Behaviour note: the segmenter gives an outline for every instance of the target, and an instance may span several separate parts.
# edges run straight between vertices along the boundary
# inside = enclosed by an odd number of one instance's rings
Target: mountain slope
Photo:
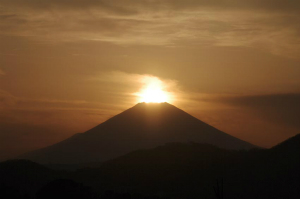
[[[19,157],[42,163],[79,163],[86,162],[105,161],[125,154],[138,149],[152,148],[170,142],[195,142],[212,144],[219,147],[229,149],[247,149],[254,148],[255,146],[231,136],[203,122],[170,104],[166,103],[139,103],[133,107],[115,116],[103,123],[84,133],[76,135],[52,146],[28,153]]]
[[[300,134],[298,134],[294,136],[273,147],[271,149],[275,151],[277,150],[282,151],[292,152],[293,151],[300,151]]]
[[[279,166],[284,169],[280,172],[293,171],[299,175],[300,171],[299,167],[300,163],[300,134],[298,134],[292,137],[273,147],[269,150],[271,155],[282,164]]]

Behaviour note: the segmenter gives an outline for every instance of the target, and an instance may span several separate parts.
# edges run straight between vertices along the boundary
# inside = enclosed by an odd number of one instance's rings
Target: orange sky
[[[79,132],[83,132],[112,116],[134,105],[137,101],[137,96],[132,95],[141,89],[143,85],[139,78],[150,75],[158,78],[169,85],[167,89],[177,97],[173,104],[200,119],[232,135],[263,147],[270,147],[300,132],[300,8],[300,2],[292,0],[257,0],[249,1],[227,0],[206,1],[180,0],[142,0],[138,1],[130,0],[117,1],[113,0],[78,0],[74,1],[64,0],[41,1],[35,0],[0,0],[0,159],[5,159],[27,151],[52,144]]]

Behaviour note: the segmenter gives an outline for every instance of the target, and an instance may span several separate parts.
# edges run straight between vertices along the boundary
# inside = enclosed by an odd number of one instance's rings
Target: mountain
[[[91,129],[84,133],[77,134],[63,141],[48,147],[25,154],[18,158],[28,159],[39,163],[70,164],[89,162],[102,162],[128,153],[134,150],[152,148],[171,142],[189,142],[206,143],[227,149],[250,149],[256,146],[236,138],[225,133],[203,122],[172,105],[167,103],[139,103],[133,107],[113,117],[101,124]]]

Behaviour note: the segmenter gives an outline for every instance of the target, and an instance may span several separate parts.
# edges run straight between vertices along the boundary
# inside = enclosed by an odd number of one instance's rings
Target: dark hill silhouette
[[[292,151],[299,151],[300,149],[300,134],[298,134],[294,136],[273,147],[272,146],[272,150],[285,151],[291,152]]]
[[[166,103],[139,103],[133,107],[115,116],[103,123],[84,133],[76,135],[57,144],[35,151],[26,154],[20,157],[42,163],[62,163],[66,164],[71,163],[96,162],[102,162],[125,154],[135,150],[151,148],[171,142],[189,142],[208,143],[222,148],[231,149],[247,149],[254,148],[255,146],[225,133],[203,122],[170,104]]]
[[[215,198],[214,187],[217,187],[217,183],[224,182],[224,198],[230,198],[249,199],[253,198],[262,199],[268,198],[279,199],[285,198],[294,199],[299,198],[300,194],[300,169],[300,161],[283,157],[289,154],[279,150],[275,152],[271,149],[255,149],[247,151],[226,150],[208,144],[188,143],[171,143],[153,149],[139,150],[106,162],[98,169],[90,169],[80,170],[75,173],[74,177],[96,187],[100,185],[102,189],[113,189],[119,191],[128,190],[146,195],[164,195],[173,198]],[[299,156],[300,151],[296,150],[291,152]]]
[[[297,176],[297,174],[300,180],[300,134],[299,134],[295,136],[290,138],[283,142],[273,147],[269,150],[269,156],[273,157],[274,161],[278,162],[278,171],[277,172],[283,173],[290,172],[294,171],[294,175]],[[277,169],[274,167],[272,167],[272,169]],[[300,191],[300,185],[299,187],[299,193]],[[283,169],[279,169],[280,168],[285,168]]]
[[[27,160],[8,160],[0,163],[0,198],[14,198],[17,192],[17,196],[15,198],[28,198],[28,196],[32,195],[47,182],[56,178],[60,175],[59,172],[52,171],[44,166],[38,164]]]
[[[199,198],[217,198],[214,191],[223,180],[224,198],[250,199],[254,198],[261,199],[269,198],[276,199],[298,199],[300,195],[300,162],[299,158],[300,154],[299,147],[292,147],[300,137],[296,136],[270,149],[234,150],[223,149],[209,144],[189,143],[170,143],[150,149],[137,150],[117,158],[104,162],[97,168],[82,169],[75,171],[65,172],[52,170],[27,160],[20,160],[8,161],[0,163],[0,198],[26,198],[73,197],[75,192],[77,198],[89,198],[116,199],[128,199],[153,198],[159,199],[186,198],[194,199]]]

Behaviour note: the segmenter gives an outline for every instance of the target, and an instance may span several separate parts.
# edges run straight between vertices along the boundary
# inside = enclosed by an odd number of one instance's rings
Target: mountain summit
[[[221,148],[232,149],[248,149],[256,147],[251,144],[236,138],[225,133],[201,121],[178,108],[168,103],[140,103],[113,117],[84,133],[77,134],[63,141],[48,147],[41,149],[22,155],[21,158],[28,159],[41,163],[58,163],[63,164],[105,161],[125,154],[135,150],[151,148],[171,142],[192,142],[212,144]]]

